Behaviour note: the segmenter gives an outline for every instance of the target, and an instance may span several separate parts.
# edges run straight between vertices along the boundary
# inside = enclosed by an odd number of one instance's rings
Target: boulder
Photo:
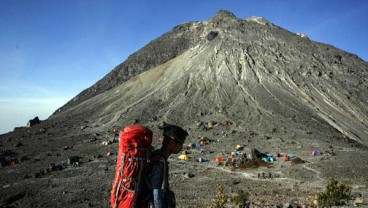
[[[212,41],[213,39],[217,37],[218,33],[217,31],[210,31],[212,32],[208,33],[207,38],[208,41]]]
[[[355,198],[355,199],[353,203],[354,206],[359,206],[363,204],[364,204],[364,200],[363,197],[359,197]]]
[[[27,128],[28,128],[41,123],[41,122],[38,117],[37,115],[34,119],[29,120],[27,124]]]
[[[247,158],[245,159],[252,160],[258,158],[268,157],[267,154],[263,153],[256,149],[245,147],[243,151],[243,152],[245,156],[242,156]]]
[[[73,165],[75,163],[81,162],[80,161],[81,158],[78,156],[72,156],[68,158],[68,162],[66,162],[70,165]]]

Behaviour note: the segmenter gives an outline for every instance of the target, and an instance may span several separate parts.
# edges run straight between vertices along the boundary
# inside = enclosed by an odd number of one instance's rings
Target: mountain
[[[188,124],[205,117],[216,119],[221,118],[230,120],[240,125],[258,129],[285,128],[296,130],[300,133],[311,132],[322,132],[335,129],[351,139],[366,144],[368,143],[368,102],[366,98],[368,94],[367,74],[368,63],[351,54],[338,49],[332,46],[312,41],[305,36],[287,31],[259,17],[252,17],[245,19],[239,19],[227,11],[221,11],[208,21],[185,23],[174,28],[132,55],[103,78],[91,87],[83,91],[55,113],[55,116],[63,113],[74,114],[87,113],[93,109],[92,120],[104,125],[127,124],[121,121],[128,121],[136,118],[145,123],[151,120],[168,120],[182,124]]]
[[[242,189],[250,193],[251,207],[268,207],[288,203],[308,204],[308,199],[321,191],[328,178],[332,177],[350,183],[355,193],[368,197],[368,184],[366,160],[368,156],[368,81],[368,64],[357,56],[328,45],[310,40],[306,35],[290,32],[260,17],[238,18],[226,11],[220,11],[207,21],[185,23],[177,26],[133,54],[94,85],[80,93],[46,120],[29,128],[17,128],[12,132],[0,136],[0,207],[108,207],[111,185],[114,174],[118,137],[111,131],[136,121],[152,129],[154,133],[153,146],[159,148],[157,125],[163,122],[177,124],[188,130],[189,134],[185,145],[198,142],[198,138],[207,138],[210,143],[195,149],[188,149],[190,160],[182,161],[173,156],[169,158],[170,166],[170,185],[177,195],[178,207],[208,207],[215,197],[217,184],[224,184],[226,193]],[[216,164],[215,157],[221,156],[227,159],[238,145],[265,153],[297,156],[297,162],[284,161],[279,157],[274,162],[258,166],[254,164],[243,169]],[[309,155],[315,149],[323,154],[317,157]],[[207,162],[199,163],[197,158],[202,158]],[[260,175],[273,176],[266,179]]]

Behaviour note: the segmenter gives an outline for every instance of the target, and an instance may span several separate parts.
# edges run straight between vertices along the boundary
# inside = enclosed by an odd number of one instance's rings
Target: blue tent
[[[311,155],[314,156],[320,156],[322,154],[318,151],[312,151]]]

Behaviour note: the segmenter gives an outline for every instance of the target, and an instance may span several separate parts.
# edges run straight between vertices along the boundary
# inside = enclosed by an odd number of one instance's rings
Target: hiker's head
[[[163,125],[158,128],[163,131],[161,136],[162,144],[163,148],[169,148],[171,153],[175,153],[173,154],[179,153],[182,148],[186,138],[188,135],[187,131],[186,131],[182,128],[178,126],[164,123]]]

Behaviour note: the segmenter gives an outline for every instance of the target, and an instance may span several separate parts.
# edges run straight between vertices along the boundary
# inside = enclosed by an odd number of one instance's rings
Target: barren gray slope
[[[182,53],[192,46],[196,42],[198,41],[197,35],[201,30],[201,28],[196,28],[194,32],[192,26],[195,23],[184,23],[174,28],[160,37],[152,41],[138,51],[129,56],[127,60],[117,66],[109,73],[100,80],[90,87],[84,90],[76,96],[65,105],[56,111],[55,114],[70,107],[78,104],[90,98],[95,96],[120,84],[134,76],[147,70],[166,62]]]
[[[107,126],[129,122],[133,119],[139,119],[143,122],[154,120],[170,120],[177,123],[189,124],[204,117],[211,119],[226,118],[245,127],[266,131],[272,128],[291,129],[297,134],[331,132],[335,128],[350,138],[363,143],[368,144],[367,110],[367,72],[368,64],[357,57],[328,45],[317,43],[273,25],[265,20],[257,18],[241,20],[225,12],[221,12],[206,22],[192,23],[189,29],[198,34],[198,42],[181,55],[157,67],[84,102],[65,112],[88,113],[91,109],[95,109],[91,117],[97,119]],[[206,36],[213,30],[219,34],[210,42]]]

